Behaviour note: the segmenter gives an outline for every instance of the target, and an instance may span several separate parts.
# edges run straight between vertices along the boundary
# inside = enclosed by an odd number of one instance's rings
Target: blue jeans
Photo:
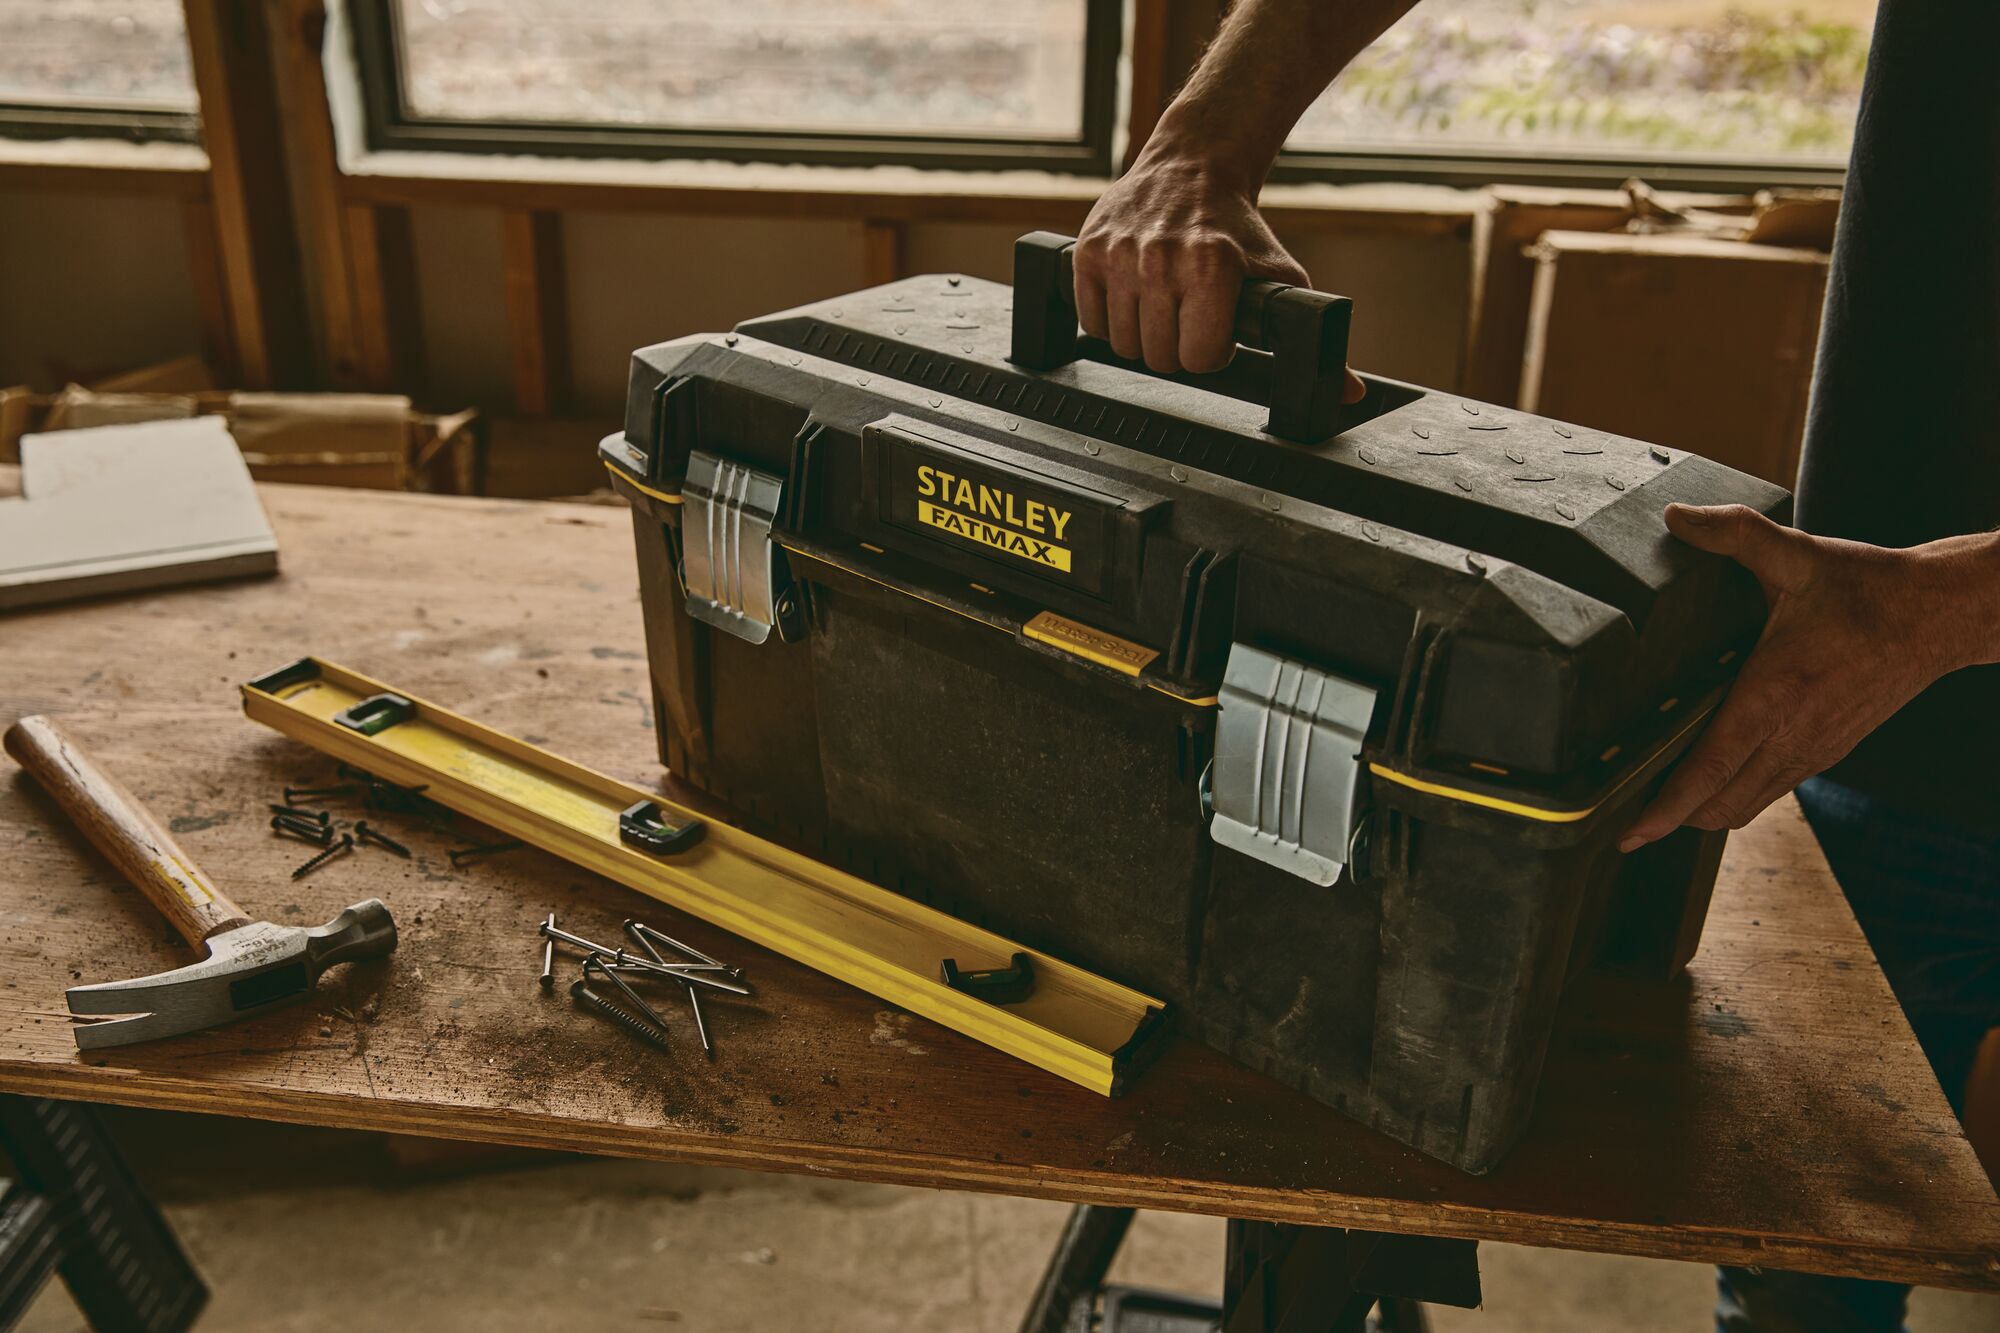
[[[2000,837],[1886,807],[1878,799],[1818,777],[1798,788],[1799,802],[1954,1111],[1959,1112],[1978,1049],[1988,1030],[2000,1026]],[[1718,1333],[1893,1333],[1902,1331],[1908,1288],[1897,1284],[1753,1269],[1719,1269]]]

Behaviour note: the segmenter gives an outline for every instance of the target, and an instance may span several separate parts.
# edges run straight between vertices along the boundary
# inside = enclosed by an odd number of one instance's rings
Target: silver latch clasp
[[[699,450],[690,452],[682,492],[683,583],[689,617],[757,645],[765,642],[782,614],[781,602],[786,595],[784,563],[771,536],[783,486],[782,479]]]
[[[1215,842],[1324,887],[1336,883],[1344,867],[1355,825],[1363,746],[1378,691],[1264,650],[1237,643],[1231,646],[1221,690],[1216,749],[1210,772],[1211,836]]]

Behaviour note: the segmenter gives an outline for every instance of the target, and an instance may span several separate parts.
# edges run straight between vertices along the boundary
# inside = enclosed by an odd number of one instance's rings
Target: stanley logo
[[[1072,550],[1066,537],[1075,511],[1038,499],[1027,499],[1005,486],[970,479],[941,467],[927,464],[916,467],[916,519],[922,524],[1067,575],[1072,571]]]

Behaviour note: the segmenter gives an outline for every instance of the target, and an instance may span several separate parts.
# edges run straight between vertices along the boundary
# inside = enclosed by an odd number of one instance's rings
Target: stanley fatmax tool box
[[[1666,502],[1745,503],[1783,519],[1786,493],[1702,458],[1378,378],[1358,405],[1340,405],[1349,302],[1263,282],[1244,289],[1236,361],[1218,376],[1158,378],[1076,335],[1066,238],[1035,233],[1016,245],[1016,285],[925,275],[635,353],[625,431],[601,446],[617,489],[632,502],[663,760],[682,777],[868,877],[1171,1001],[1183,1030],[1423,1150],[1471,1171],[1491,1168],[1524,1127],[1566,973],[1601,958],[1672,973],[1694,949],[1722,837],[1684,832],[1630,858],[1613,844],[1710,710],[1761,626],[1762,597],[1742,570],[1673,541],[1660,518]]]

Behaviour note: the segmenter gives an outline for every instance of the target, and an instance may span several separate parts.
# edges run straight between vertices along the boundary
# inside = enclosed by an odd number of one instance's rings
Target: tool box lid
[[[1277,653],[1367,685],[1378,697],[1368,741],[1374,772],[1422,795],[1486,809],[1580,817],[1683,741],[1712,704],[1762,625],[1762,595],[1743,570],[1673,540],[1660,517],[1666,503],[1742,503],[1784,520],[1786,492],[1695,455],[1371,375],[1359,403],[1342,404],[1349,302],[1273,283],[1245,285],[1234,363],[1218,375],[1157,376],[1076,335],[1065,238],[1036,233],[1017,244],[1014,288],[962,275],[926,275],[748,321],[730,335],[685,339],[635,353],[626,429],[603,448],[612,471],[661,504],[677,503],[693,453],[726,457],[777,483],[760,522],[793,568],[893,588],[1187,705],[1216,706],[1233,645]],[[977,520],[1052,545],[1061,569],[921,520],[946,478]],[[1028,520],[1060,509],[1077,515],[1060,544]]]

